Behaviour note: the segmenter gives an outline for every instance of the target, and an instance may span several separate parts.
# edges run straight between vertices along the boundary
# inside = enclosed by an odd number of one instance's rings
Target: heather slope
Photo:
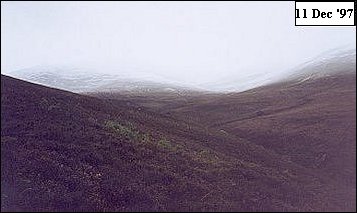
[[[232,134],[202,124],[195,124],[180,117],[175,117],[150,111],[127,101],[95,98],[49,88],[11,78],[6,76],[1,77],[2,105],[1,115],[2,211],[41,210],[123,210],[127,211],[142,210],[170,211],[196,210],[200,211],[211,210],[265,211],[288,210],[344,210],[353,208],[354,203],[345,200],[343,205],[327,205],[330,201],[329,197],[339,200],[331,194],[334,189],[320,176],[309,169],[290,161],[274,151]]]

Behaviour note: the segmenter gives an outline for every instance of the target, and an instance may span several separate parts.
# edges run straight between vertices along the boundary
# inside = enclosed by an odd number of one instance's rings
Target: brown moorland
[[[95,97],[73,93],[38,85],[2,75],[1,82],[1,211],[199,211],[356,211],[356,167],[356,101],[356,74],[340,74],[299,82],[288,82],[261,87],[240,93],[220,94],[203,94],[184,97],[155,95],[135,97],[116,94],[102,94]]]

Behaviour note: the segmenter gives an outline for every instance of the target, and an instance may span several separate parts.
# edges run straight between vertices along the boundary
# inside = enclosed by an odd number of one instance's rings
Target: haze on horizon
[[[115,73],[126,72],[159,75],[182,82],[198,84],[231,77],[237,78],[249,75],[256,75],[290,69],[330,49],[343,48],[354,48],[356,44],[356,27],[295,27],[294,22],[295,10],[293,1],[289,2],[1,2],[1,74],[38,65],[65,65],[82,67],[96,70],[105,73]]]

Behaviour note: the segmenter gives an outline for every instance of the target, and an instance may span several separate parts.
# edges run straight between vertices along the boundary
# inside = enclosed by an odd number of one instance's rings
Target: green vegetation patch
[[[173,152],[180,152],[178,151],[183,150],[183,147],[179,145],[173,144],[172,142],[165,138],[162,138],[158,141],[157,141],[156,145],[161,148],[169,150]]]
[[[213,165],[221,165],[223,162],[216,153],[210,150],[202,150],[190,152],[185,151],[184,147],[181,145],[173,143],[168,139],[162,136],[158,138],[154,138],[150,133],[144,133],[138,130],[132,123],[128,122],[122,122],[120,123],[116,121],[110,120],[105,121],[105,127],[118,134],[125,137],[130,140],[144,145],[154,146],[161,150],[166,150],[175,153],[184,153],[189,156],[194,160],[201,163]]]
[[[153,138],[149,133],[144,133],[136,129],[134,125],[130,122],[126,122],[125,124],[110,120],[109,120],[105,122],[105,127],[113,131],[118,134],[127,138],[127,139],[134,140],[137,142],[144,144],[150,144],[159,148],[159,149],[163,149],[168,150],[172,152],[177,152],[183,148],[182,146],[174,144],[171,141],[164,137],[162,137],[158,140]]]
[[[134,128],[134,125],[128,122],[128,123],[124,125],[117,122],[108,120],[108,121],[105,122],[105,126],[110,129],[119,134],[129,139],[132,139],[139,140],[143,138],[143,136],[139,131]]]
[[[219,164],[221,161],[216,153],[210,150],[205,150],[196,151],[194,155],[195,156],[194,158],[199,161],[208,164]]]

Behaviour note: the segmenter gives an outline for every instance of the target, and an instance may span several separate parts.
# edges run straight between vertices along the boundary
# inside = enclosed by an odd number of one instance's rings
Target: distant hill
[[[66,67],[46,66],[38,66],[14,71],[9,73],[10,76],[42,85],[74,92],[82,93],[91,92],[119,92],[128,94],[135,93],[155,93],[159,92],[179,94],[189,91],[200,91],[203,89],[187,86],[164,78],[160,76],[149,75],[142,73],[138,73],[130,74],[126,73],[118,74],[108,74],[104,72],[99,72],[94,70],[90,70],[65,66]]]
[[[131,73],[122,71],[105,71],[101,70],[97,71],[88,69],[65,66],[37,66],[13,71],[7,74],[13,77],[51,87],[79,93],[119,93],[129,95],[144,95],[148,94],[152,95],[159,94],[183,96],[205,93],[240,92],[266,85],[278,82],[282,82],[297,79],[301,81],[311,78],[316,78],[338,73],[351,72],[356,73],[356,49],[343,50],[335,49],[324,53],[292,69],[261,73],[255,73],[236,76],[229,76],[229,78],[217,79],[213,82],[203,83],[199,85],[192,85],[171,80],[158,75],[136,72]],[[117,74],[107,74],[109,73],[119,73]]]
[[[356,49],[351,49],[343,51],[337,50],[332,50],[324,53],[311,60],[300,65],[289,71],[287,75],[280,77],[280,81],[298,80],[302,80],[311,78],[315,78],[326,77],[332,75],[356,74]]]
[[[254,73],[245,75],[233,76],[223,79],[217,79],[216,81],[202,84],[200,86],[209,90],[219,92],[240,92],[278,82],[282,82],[296,79],[303,80],[309,78],[314,78],[326,76],[332,74],[343,73],[347,72],[352,73],[356,73],[356,49],[349,49],[345,50],[341,49],[335,49],[323,53],[308,61],[303,63],[296,67],[285,70],[276,71],[264,70],[264,73]]]

